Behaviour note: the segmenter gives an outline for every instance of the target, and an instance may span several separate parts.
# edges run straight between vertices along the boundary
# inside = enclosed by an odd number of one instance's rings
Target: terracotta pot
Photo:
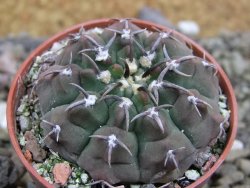
[[[47,182],[44,178],[40,176],[32,166],[25,158],[21,150],[16,134],[16,118],[15,113],[18,105],[23,94],[23,87],[22,78],[24,78],[26,74],[29,70],[33,62],[34,58],[50,48],[54,42],[58,41],[68,36],[69,33],[79,32],[78,31],[82,25],[86,29],[98,27],[104,27],[114,22],[113,20],[109,19],[101,19],[99,20],[91,21],[80,24],[72,27],[52,37],[46,41],[33,51],[30,55],[22,65],[16,75],[12,83],[9,93],[7,105],[7,115],[8,129],[11,142],[13,147],[21,161],[32,177],[36,181],[38,186],[45,187],[54,187]],[[228,138],[226,146],[222,154],[210,170],[201,177],[195,182],[188,186],[188,188],[195,187],[199,187],[206,182],[211,175],[215,172],[225,159],[230,151],[232,145],[236,135],[237,127],[237,105],[236,100],[233,89],[228,78],[225,73],[219,65],[212,56],[208,54],[205,50],[196,43],[185,36],[179,33],[175,32],[178,36],[182,38],[191,46],[193,50],[195,55],[202,57],[205,51],[207,60],[214,64],[218,67],[218,76],[220,81],[220,85],[224,93],[228,99],[228,104],[231,111],[230,126],[228,134]],[[142,28],[146,28],[149,30],[153,30],[153,27],[157,28],[161,30],[169,31],[169,29],[165,27],[152,23],[135,19],[131,20],[136,24]]]

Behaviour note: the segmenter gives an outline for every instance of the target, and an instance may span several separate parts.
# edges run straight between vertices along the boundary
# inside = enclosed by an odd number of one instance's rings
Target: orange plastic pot
[[[66,30],[52,37],[46,41],[33,51],[30,55],[24,62],[18,71],[13,81],[9,92],[7,104],[7,117],[8,129],[11,142],[13,147],[22,163],[35,181],[39,187],[54,187],[50,184],[42,177],[41,177],[28,161],[25,158],[21,150],[20,146],[18,142],[16,131],[16,109],[20,103],[20,99],[24,93],[22,80],[25,76],[31,67],[34,60],[36,56],[40,55],[51,47],[53,43],[62,39],[68,36],[68,34],[77,32],[83,26],[86,30],[97,27],[105,27],[113,23],[115,21],[111,19],[101,19],[78,24],[80,25],[73,26]],[[222,163],[225,159],[229,153],[237,132],[237,125],[238,121],[237,112],[237,105],[236,100],[233,89],[229,80],[225,73],[220,66],[211,55],[210,55],[201,47],[196,43],[182,34],[175,32],[178,36],[182,38],[187,44],[191,46],[196,56],[203,57],[203,53],[206,52],[206,56],[207,60],[216,65],[218,69],[218,75],[220,83],[223,93],[227,96],[228,100],[228,105],[230,109],[231,113],[230,122],[230,126],[228,134],[228,139],[225,147],[221,155],[212,168],[197,180],[187,187],[190,188],[201,187],[218,168]],[[165,31],[169,31],[169,29],[165,27],[149,22],[136,19],[131,19],[135,24],[142,28],[146,28],[149,30],[154,30],[154,27]]]

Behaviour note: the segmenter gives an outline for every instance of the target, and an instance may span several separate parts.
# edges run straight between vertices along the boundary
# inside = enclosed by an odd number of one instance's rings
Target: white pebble
[[[177,25],[177,26],[180,31],[181,32],[187,35],[193,35],[191,36],[199,34],[200,30],[200,29],[199,25],[195,22],[191,20],[182,20],[184,21],[179,21]]]
[[[241,141],[236,139],[233,144],[232,147],[231,151],[232,150],[240,150],[244,149],[244,145]]]
[[[197,180],[200,176],[200,174],[195,170],[189,170],[185,172],[185,176],[190,180],[194,180],[193,181]]]
[[[66,187],[71,188],[78,188],[80,186],[78,185],[70,184]]]
[[[220,108],[222,108],[226,109],[227,108],[227,104],[223,102],[220,102],[218,103]]]
[[[82,183],[86,184],[88,180],[88,175],[86,173],[82,173],[81,175],[81,179]]]
[[[0,128],[4,129],[5,131],[7,128],[6,113],[6,109],[7,105],[6,102],[0,102]]]
[[[29,117],[28,117],[21,115],[19,120],[20,124],[20,127],[22,131],[24,131],[28,129],[29,127]]]

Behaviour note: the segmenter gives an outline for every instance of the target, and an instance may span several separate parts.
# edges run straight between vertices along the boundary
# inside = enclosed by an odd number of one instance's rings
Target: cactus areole
[[[225,132],[223,125],[226,121],[220,111],[218,103],[221,92],[217,75],[218,67],[210,63],[205,52],[199,56],[193,52],[192,48],[174,31],[157,29],[153,27],[145,28],[138,25],[131,19],[114,19],[106,26],[95,28],[82,28],[76,33],[72,33],[66,37],[54,43],[49,50],[36,57],[34,61],[40,66],[38,78],[32,84],[33,88],[29,96],[38,99],[42,116],[40,125],[43,130],[43,141],[46,147],[56,152],[65,159],[76,164],[87,172],[94,181],[102,180],[112,185],[117,184],[154,183],[165,184],[181,177],[195,162],[198,154],[214,144],[216,140],[224,136]]]

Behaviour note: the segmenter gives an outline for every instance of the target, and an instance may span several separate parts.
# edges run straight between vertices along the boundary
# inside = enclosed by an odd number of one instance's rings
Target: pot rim
[[[27,170],[36,181],[45,187],[53,187],[53,185],[51,184],[38,174],[34,167],[27,161],[23,154],[18,141],[16,134],[16,121],[15,114],[17,105],[17,96],[22,79],[29,70],[32,64],[35,57],[41,54],[52,46],[54,42],[61,40],[66,37],[67,37],[69,33],[73,33],[77,32],[83,26],[86,30],[97,27],[104,27],[113,23],[115,19],[104,18],[85,22],[73,26],[63,31],[56,34],[44,42],[35,49],[22,64],[15,76],[12,82],[11,87],[9,91],[7,103],[7,118],[8,130],[11,142],[14,149],[20,160]],[[211,55],[199,45],[191,39],[173,30],[172,32],[181,38],[189,45],[191,45],[195,55],[202,57],[204,52],[206,55],[206,59],[211,63],[216,65],[218,71],[217,75],[218,75],[222,89],[227,97],[228,106],[231,111],[230,120],[230,126],[228,134],[228,139],[225,147],[222,153],[211,169],[194,182],[186,188],[196,187],[200,186],[205,183],[208,179],[219,167],[226,158],[231,149],[234,140],[236,136],[238,119],[237,110],[238,112],[236,99],[233,88],[227,76],[221,67]],[[156,30],[153,28],[157,28],[164,31],[171,31],[170,29],[166,27],[146,21],[141,20],[133,18],[131,21],[140,27],[149,29],[150,30]]]

